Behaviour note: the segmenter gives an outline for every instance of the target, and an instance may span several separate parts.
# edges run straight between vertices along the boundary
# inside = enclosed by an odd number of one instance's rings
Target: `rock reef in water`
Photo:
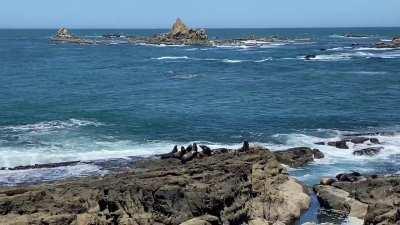
[[[241,149],[234,151],[219,150],[207,157],[196,158],[183,164],[180,159],[174,158],[138,161],[133,171],[96,178],[87,178],[75,181],[20,188],[8,188],[0,190],[0,224],[17,225],[37,225],[41,224],[56,225],[106,225],[111,224],[120,225],[232,225],[249,224],[254,225],[291,224],[310,206],[310,197],[307,189],[301,184],[288,176],[286,169],[280,165],[274,154],[266,149],[244,145],[245,149]],[[202,147],[202,152],[210,152],[207,148]],[[195,151],[197,147],[192,146],[190,151]],[[177,146],[173,152],[178,152]]]
[[[321,180],[321,184],[314,187],[317,196],[322,207],[329,209],[333,209],[338,210],[349,216],[363,220],[366,225],[372,224],[377,225],[396,225],[400,224],[400,176],[363,176],[356,172],[346,174],[339,174],[336,178],[329,178]]]
[[[171,45],[205,45],[209,44],[207,33],[204,29],[196,29],[188,28],[182,20],[178,18],[172,27],[169,33],[158,35],[151,37],[138,38],[132,37],[128,39],[132,43],[160,44]]]
[[[68,29],[64,28],[60,28],[52,39],[52,41],[66,43],[85,44],[93,44],[94,42],[90,40],[80,38],[73,35]]]
[[[400,37],[394,37],[391,42],[387,43],[383,42],[381,43],[377,43],[376,46],[378,48],[400,48]]]

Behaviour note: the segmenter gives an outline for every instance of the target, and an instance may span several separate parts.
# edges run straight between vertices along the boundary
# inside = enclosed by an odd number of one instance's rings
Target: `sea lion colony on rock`
[[[187,147],[181,146],[179,151],[176,144],[173,149],[170,153],[156,155],[162,159],[178,159],[184,164],[195,159],[199,159],[209,157],[216,154],[221,154],[229,152],[236,152],[238,153],[251,151],[255,148],[262,148],[260,147],[250,147],[249,141],[244,141],[243,146],[237,150],[221,148],[217,149],[212,149],[205,145],[200,145],[200,152],[198,146],[195,142]],[[314,161],[314,159],[319,159],[324,158],[324,154],[317,149],[313,149],[305,147],[300,147],[296,148],[291,148],[286,150],[280,151],[276,151],[272,152],[280,163],[287,165],[291,167],[300,167]]]
[[[6,188],[0,189],[0,224],[15,225],[172,225],[268,225],[275,224],[292,225],[310,205],[311,200],[308,190],[298,182],[289,176],[287,170],[276,159],[275,155],[267,149],[249,146],[235,151],[228,151],[224,153],[212,154],[206,158],[199,158],[184,164],[174,158],[162,159],[149,159],[138,162],[133,170],[125,173],[111,174],[104,177],[97,177],[83,178],[73,181],[18,188]],[[190,151],[195,153],[197,145],[191,145]],[[202,152],[208,152],[208,148],[203,148]],[[177,152],[177,146],[173,152]]]

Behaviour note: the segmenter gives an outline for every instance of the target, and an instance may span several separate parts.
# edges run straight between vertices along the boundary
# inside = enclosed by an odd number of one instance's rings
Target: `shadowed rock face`
[[[364,220],[364,224],[384,225],[396,225],[400,224],[400,176],[384,176],[380,177],[376,176],[370,176],[366,177],[354,172],[349,174],[344,174],[338,175],[339,181],[332,182],[328,185],[318,185],[314,187],[321,205],[326,208],[330,208],[342,211],[350,216]]]
[[[99,178],[88,178],[75,181],[22,188],[0,189],[0,224],[19,225],[53,224],[72,225],[112,224],[143,225],[183,225],[203,224],[207,225],[274,224],[291,224],[309,207],[310,198],[306,189],[300,184],[288,176],[286,170],[279,163],[271,152],[264,149],[252,148],[245,152],[233,151],[217,154],[204,158],[198,158],[183,165],[179,159],[150,160],[138,162],[137,167],[131,172]]]

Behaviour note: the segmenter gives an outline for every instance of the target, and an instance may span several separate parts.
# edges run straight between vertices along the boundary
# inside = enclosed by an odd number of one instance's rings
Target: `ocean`
[[[96,45],[55,44],[49,40],[57,30],[0,30],[0,168],[17,166],[80,160],[103,160],[133,156],[143,157],[168,152],[176,145],[187,145],[193,142],[206,144],[213,147],[239,147],[244,140],[275,150],[304,146],[319,149],[327,156],[304,168],[289,170],[291,174],[309,185],[319,183],[319,178],[353,170],[368,173],[400,173],[400,49],[374,49],[374,43],[389,40],[400,33],[400,28],[332,28],[327,29],[212,29],[208,30],[210,38],[237,38],[255,35],[260,37],[272,35],[305,41],[274,43],[255,47],[243,46],[221,46],[215,47],[193,46],[135,45],[120,41]],[[37,169],[22,171],[0,170],[0,185],[14,185],[29,182],[51,181],[72,177],[108,173],[97,165],[83,163],[75,166],[49,169]],[[373,157],[353,157],[352,150],[368,147],[367,145],[351,145],[349,150],[317,145],[316,142],[338,140],[345,134],[379,132],[377,136],[385,150]],[[157,34],[168,30],[71,30],[77,35],[87,38],[95,38],[107,33],[141,36]],[[344,37],[345,32],[362,35],[355,37]],[[305,60],[304,56],[311,54],[317,56],[311,60]]]

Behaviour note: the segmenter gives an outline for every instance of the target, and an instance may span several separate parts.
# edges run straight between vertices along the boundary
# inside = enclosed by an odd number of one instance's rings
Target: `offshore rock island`
[[[163,45],[167,46],[186,45],[213,46],[227,46],[225,47],[245,46],[252,47],[265,44],[280,43],[308,42],[312,39],[294,39],[280,38],[275,36],[269,37],[256,37],[252,34],[250,37],[234,39],[211,39],[209,38],[205,29],[197,29],[189,28],[179,17],[172,26],[169,32],[148,37],[124,36],[120,34],[104,34],[99,38],[94,40],[81,38],[74,35],[67,28],[61,28],[51,40],[57,43],[90,44],[107,44],[116,40],[123,40],[130,44],[145,45]]]

